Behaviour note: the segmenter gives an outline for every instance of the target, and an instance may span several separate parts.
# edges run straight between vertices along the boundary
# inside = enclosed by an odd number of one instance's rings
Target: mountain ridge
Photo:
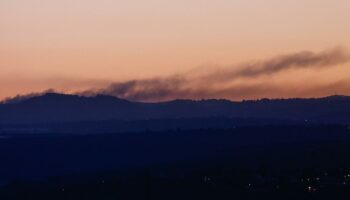
[[[194,100],[180,99],[164,102],[149,103],[129,101],[112,96],[104,95],[99,95],[92,97],[54,93],[48,93],[38,96],[31,97],[15,103],[4,103],[0,104],[0,124],[37,123],[66,122],[92,121],[115,120],[137,120],[160,119],[199,118],[222,117],[226,118],[259,119],[293,120],[301,121],[305,120],[338,123],[350,123],[350,96],[335,95],[321,98],[317,98],[269,99],[233,101],[223,99],[210,99]]]
[[[30,100],[41,98],[61,98],[68,97],[66,98],[97,99],[110,99],[122,101],[126,102],[139,103],[146,103],[150,104],[161,103],[187,102],[192,102],[215,101],[219,101],[235,103],[251,102],[266,101],[274,101],[297,100],[350,100],[350,96],[344,95],[331,95],[322,97],[300,98],[301,97],[293,98],[271,98],[249,99],[244,99],[240,101],[236,101],[222,98],[216,99],[217,98],[199,99],[175,99],[167,101],[153,102],[149,102],[129,101],[129,100],[116,97],[117,96],[102,94],[98,94],[94,96],[85,96],[73,94],[68,94],[52,92],[47,92],[49,93],[45,93],[26,97],[25,95],[23,96],[17,95],[16,97],[10,98],[0,101],[0,105],[5,104],[12,104],[21,103],[25,101]],[[19,98],[22,97],[22,99],[16,100],[15,99]]]

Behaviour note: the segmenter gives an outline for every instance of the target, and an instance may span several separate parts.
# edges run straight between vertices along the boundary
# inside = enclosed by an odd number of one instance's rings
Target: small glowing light
[[[206,176],[204,176],[203,180],[204,178],[204,182],[208,182],[211,181],[211,178]]]
[[[314,188],[310,186],[307,188],[309,192],[316,192],[317,191],[316,188]]]

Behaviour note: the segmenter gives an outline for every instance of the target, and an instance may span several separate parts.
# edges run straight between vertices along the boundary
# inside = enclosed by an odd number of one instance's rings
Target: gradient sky
[[[156,0],[132,0],[128,1],[106,0],[0,0],[0,99],[18,94],[41,91],[52,88],[62,91],[71,92],[94,88],[101,88],[113,82],[171,76],[175,74],[195,73],[199,70],[208,71],[223,67],[240,67],[244,63],[262,60],[268,60],[276,56],[305,51],[319,52],[339,46],[347,49],[350,45],[350,0],[307,0],[303,1],[289,0],[181,0],[174,1]],[[350,71],[350,63],[341,63],[321,70],[309,69],[294,69],[251,80],[235,81],[235,89],[241,85],[264,85],[263,89],[243,95],[237,92],[218,94],[217,98],[229,98],[233,99],[271,97],[306,97],[336,94],[350,94],[350,87],[348,83]],[[208,95],[197,98],[217,97]]]

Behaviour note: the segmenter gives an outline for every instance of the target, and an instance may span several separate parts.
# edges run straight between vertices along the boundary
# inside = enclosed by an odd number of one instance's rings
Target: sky
[[[337,94],[350,95],[350,67],[348,52],[350,45],[350,0],[307,0],[303,1],[287,0],[181,0],[174,1],[158,0],[132,0],[128,1],[108,0],[0,0],[0,100],[6,97],[52,89],[67,93],[91,94],[104,93],[140,101],[158,101],[179,98],[226,98],[235,100],[263,98],[313,97]]]

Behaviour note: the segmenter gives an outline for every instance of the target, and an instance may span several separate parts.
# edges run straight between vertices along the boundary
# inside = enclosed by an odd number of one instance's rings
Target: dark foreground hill
[[[231,129],[216,129],[181,131],[149,132],[87,135],[68,134],[60,135],[36,135],[14,136],[0,139],[0,200],[47,199],[82,199],[86,200],[131,199],[267,199],[350,199],[350,160],[348,156],[350,152],[350,130],[345,126],[266,126],[264,127],[246,127]]]
[[[7,103],[0,104],[0,124],[23,124],[46,123],[85,122],[113,120],[139,121],[148,120],[171,119],[215,118],[238,119],[244,119],[278,121],[307,122],[333,123],[346,124],[350,123],[350,97],[342,96],[333,96],[315,99],[285,99],[271,100],[265,99],[261,100],[236,102],[225,100],[176,100],[167,102],[151,103],[132,102],[114,97],[101,95],[94,97],[84,97],[73,95],[66,95],[53,93],[49,93],[44,95],[30,98],[25,100],[14,103]]]
[[[266,100],[235,102],[224,100],[180,100],[158,103],[148,103],[132,102],[109,96],[83,97],[50,93],[14,103],[0,104],[0,199],[177,199],[350,199],[350,160],[347,156],[350,152],[350,97],[334,96],[317,99],[300,99]]]

